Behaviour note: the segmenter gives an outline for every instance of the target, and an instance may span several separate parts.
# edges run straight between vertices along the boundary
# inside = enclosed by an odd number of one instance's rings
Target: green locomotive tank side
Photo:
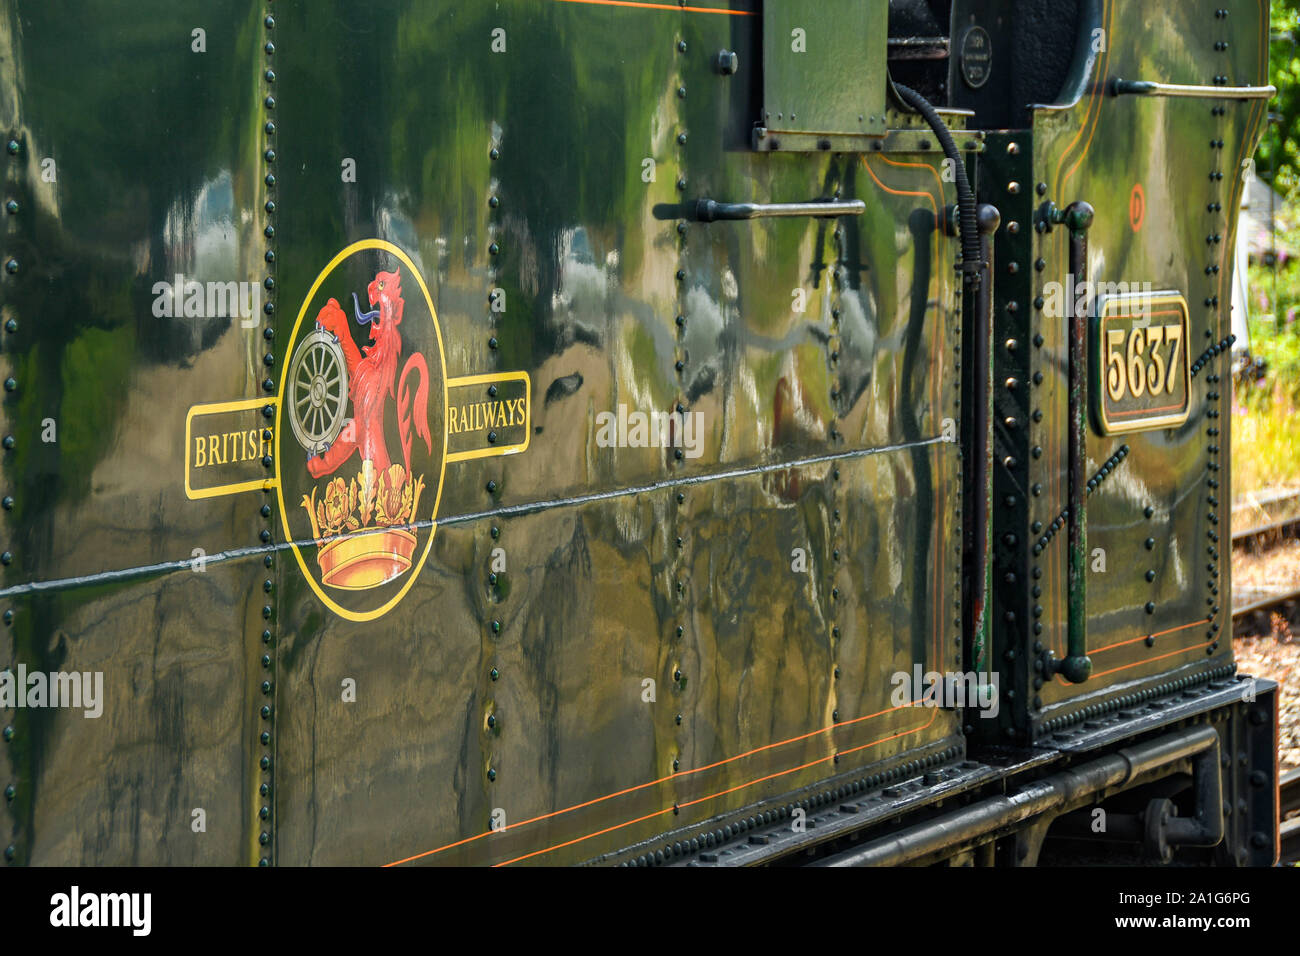
[[[1170,428],[1088,437],[1089,474],[1127,448],[1088,502],[1089,543],[1105,560],[1087,584],[1088,681],[1045,677],[1068,650],[1065,534],[1037,543],[1066,502],[1067,337],[1035,302],[1069,271],[1065,227],[1040,228],[1048,203],[1090,202],[1089,274],[1182,293],[1189,307],[1185,360],[1227,335],[1227,279],[1242,161],[1255,145],[1264,101],[1112,96],[1113,78],[1238,86],[1263,84],[1267,4],[1235,0],[1157,11],[1119,0],[1068,4],[1077,22],[1060,105],[1003,110],[1006,36],[982,2],[951,4],[963,31],[942,116],[979,199],[1002,213],[991,247],[992,347],[972,349],[981,298],[962,278],[953,163],[926,122],[885,94],[887,3],[720,0],[696,6],[593,0],[146,3],[84,11],[6,0],[0,17],[0,103],[8,138],[0,345],[5,367],[0,667],[102,679],[98,716],[0,689],[0,843],[9,862],[38,864],[531,865],[767,862],[853,834],[892,832],[959,791],[976,801],[1178,721],[1225,720],[1222,746],[1261,749],[1271,694],[1235,701],[1229,629],[1229,571],[1203,543],[1228,534],[1227,396],[1214,355],[1189,374],[1187,421]],[[1083,724],[1187,689],[1201,696],[1101,740]],[[992,464],[970,446],[976,368],[993,382]],[[1204,766],[1209,738],[1187,738],[1153,774]],[[991,595],[971,578],[979,534],[993,540]],[[986,834],[955,833],[944,853],[968,855]],[[980,109],[1020,117],[1010,128],[980,128]],[[1242,814],[1220,856],[1256,833]],[[972,598],[989,608],[987,631],[971,632]],[[977,528],[972,498],[988,494],[991,522]]]

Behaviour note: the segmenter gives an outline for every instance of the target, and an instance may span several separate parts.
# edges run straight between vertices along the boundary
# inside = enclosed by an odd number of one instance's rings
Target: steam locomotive
[[[0,25],[0,104],[6,135],[0,556],[0,845],[9,864],[378,865],[993,865],[1136,860],[1268,866],[1277,859],[1276,685],[1236,672],[1230,637],[1230,289],[1238,200],[1267,105],[1268,4],[1255,0],[1147,4],[1124,0],[515,0],[469,4],[422,0],[134,0],[130,5],[5,0]]]

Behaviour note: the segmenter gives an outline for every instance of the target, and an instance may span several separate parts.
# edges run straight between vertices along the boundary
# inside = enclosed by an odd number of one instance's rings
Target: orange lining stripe
[[[1145,640],[1147,636],[1156,637],[1197,626],[1202,623],[1197,621],[1159,632],[1142,636],[1114,644],[1089,652],[1089,655]],[[1190,647],[1185,649],[1153,657],[1149,657],[1106,671],[1091,675],[1091,677],[1097,677],[1134,667],[1191,649]],[[1071,686],[1058,674],[1054,676],[1055,682],[1066,687]],[[1207,626],[1214,622],[1206,621]]]
[[[754,16],[754,12],[716,8],[679,6],[674,4],[643,2],[636,0],[555,0],[555,2],[574,3],[603,6],[639,8],[657,10],[720,14],[736,16]]]
[[[1135,415],[1148,414],[1165,411],[1179,409],[1183,408],[1183,402],[1172,405],[1115,412],[1110,412],[1110,417],[1114,418],[1119,417],[1129,417]]]
[[[877,717],[915,705],[918,700],[871,714],[829,725],[804,734],[758,747],[737,755],[700,767],[667,775],[657,779],[617,791],[554,811],[510,824],[499,830],[482,832],[446,845],[386,864],[386,867],[396,866],[473,842],[491,835],[558,816],[624,795],[658,785],[674,779],[682,778],[707,771],[758,753]]]
[[[867,748],[928,728],[937,716],[938,708],[932,708],[931,719],[924,724],[871,742],[854,748],[826,756],[799,766],[767,775],[706,796],[676,805],[678,809],[708,801],[757,784],[806,769],[843,755]],[[561,843],[495,864],[494,867],[502,867],[579,843],[652,818],[672,812],[673,806]]]
[[[1160,660],[1167,657],[1185,653],[1191,650],[1198,649],[1201,645],[1195,644],[1190,646],[1177,650],[1111,669],[1106,671],[1098,672],[1092,675],[1093,678],[1104,676],[1136,666]]]
[[[1093,123],[1092,110],[1104,93],[1104,82],[1111,49],[1111,45],[1108,41],[1106,49],[1098,65],[1098,80],[1089,96],[1084,122],[1076,133],[1074,138],[1058,158],[1056,177],[1058,181],[1058,199],[1060,190],[1069,178],[1068,173],[1065,180],[1061,180],[1061,168],[1069,157],[1085,131]],[[1107,2],[1103,11],[1103,24],[1106,36],[1110,36],[1110,23],[1113,10],[1113,2]],[[1085,156],[1091,143],[1091,136],[1089,136],[1088,146],[1080,157],[1080,161]]]
[[[936,206],[933,195],[929,191],[922,192],[896,189],[886,186],[876,175],[865,155],[861,161],[871,177],[878,187],[887,192],[894,195],[920,197],[925,198],[930,202],[935,219],[936,232],[940,232],[940,225]]]
[[[1128,645],[1140,641],[1144,641],[1148,637],[1158,637],[1189,628],[1198,626],[1201,622],[1193,622],[1191,623],[1127,640],[1089,651],[1089,655]]]

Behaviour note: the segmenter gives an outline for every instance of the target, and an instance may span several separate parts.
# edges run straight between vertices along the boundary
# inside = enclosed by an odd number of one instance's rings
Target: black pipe
[[[892,86],[904,104],[920,114],[931,128],[940,143],[946,156],[953,164],[956,184],[960,224],[959,230],[962,249],[962,269],[966,283],[978,284],[983,265],[978,227],[975,196],[968,180],[964,161],[948,129],[934,107],[916,91],[902,84],[893,83]]]
[[[1208,772],[1210,760],[1217,768],[1220,757],[1220,738],[1215,728],[1203,725],[1180,730],[1156,739],[1119,750],[1104,757],[1062,771],[1028,785],[1016,793],[997,796],[869,842],[857,848],[810,864],[817,867],[890,866],[911,862],[936,852],[959,848],[961,844],[1059,808],[1065,808],[1113,788],[1124,788],[1142,775],[1184,759],[1202,757],[1200,764]],[[1206,822],[1206,815],[1220,808],[1221,795],[1213,795],[1212,779],[1205,773],[1205,790],[1198,790],[1198,821]],[[1199,805],[1200,801],[1214,800],[1212,811]],[[1212,828],[1199,833],[1206,839],[1215,837]]]

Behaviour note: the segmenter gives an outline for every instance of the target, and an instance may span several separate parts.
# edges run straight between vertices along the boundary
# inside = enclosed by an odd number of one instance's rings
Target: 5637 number
[[[1183,342],[1183,327],[1179,324],[1157,325],[1128,329],[1106,329],[1106,388],[1112,402],[1122,402],[1128,395],[1139,399],[1148,392],[1153,396],[1174,393],[1179,380],[1176,372]]]
[[[1138,292],[1099,296],[1092,326],[1092,371],[1089,388],[1096,426],[1102,435],[1171,427],[1184,423],[1189,415],[1190,368],[1186,352],[1188,341],[1188,311],[1184,297],[1176,292]]]

